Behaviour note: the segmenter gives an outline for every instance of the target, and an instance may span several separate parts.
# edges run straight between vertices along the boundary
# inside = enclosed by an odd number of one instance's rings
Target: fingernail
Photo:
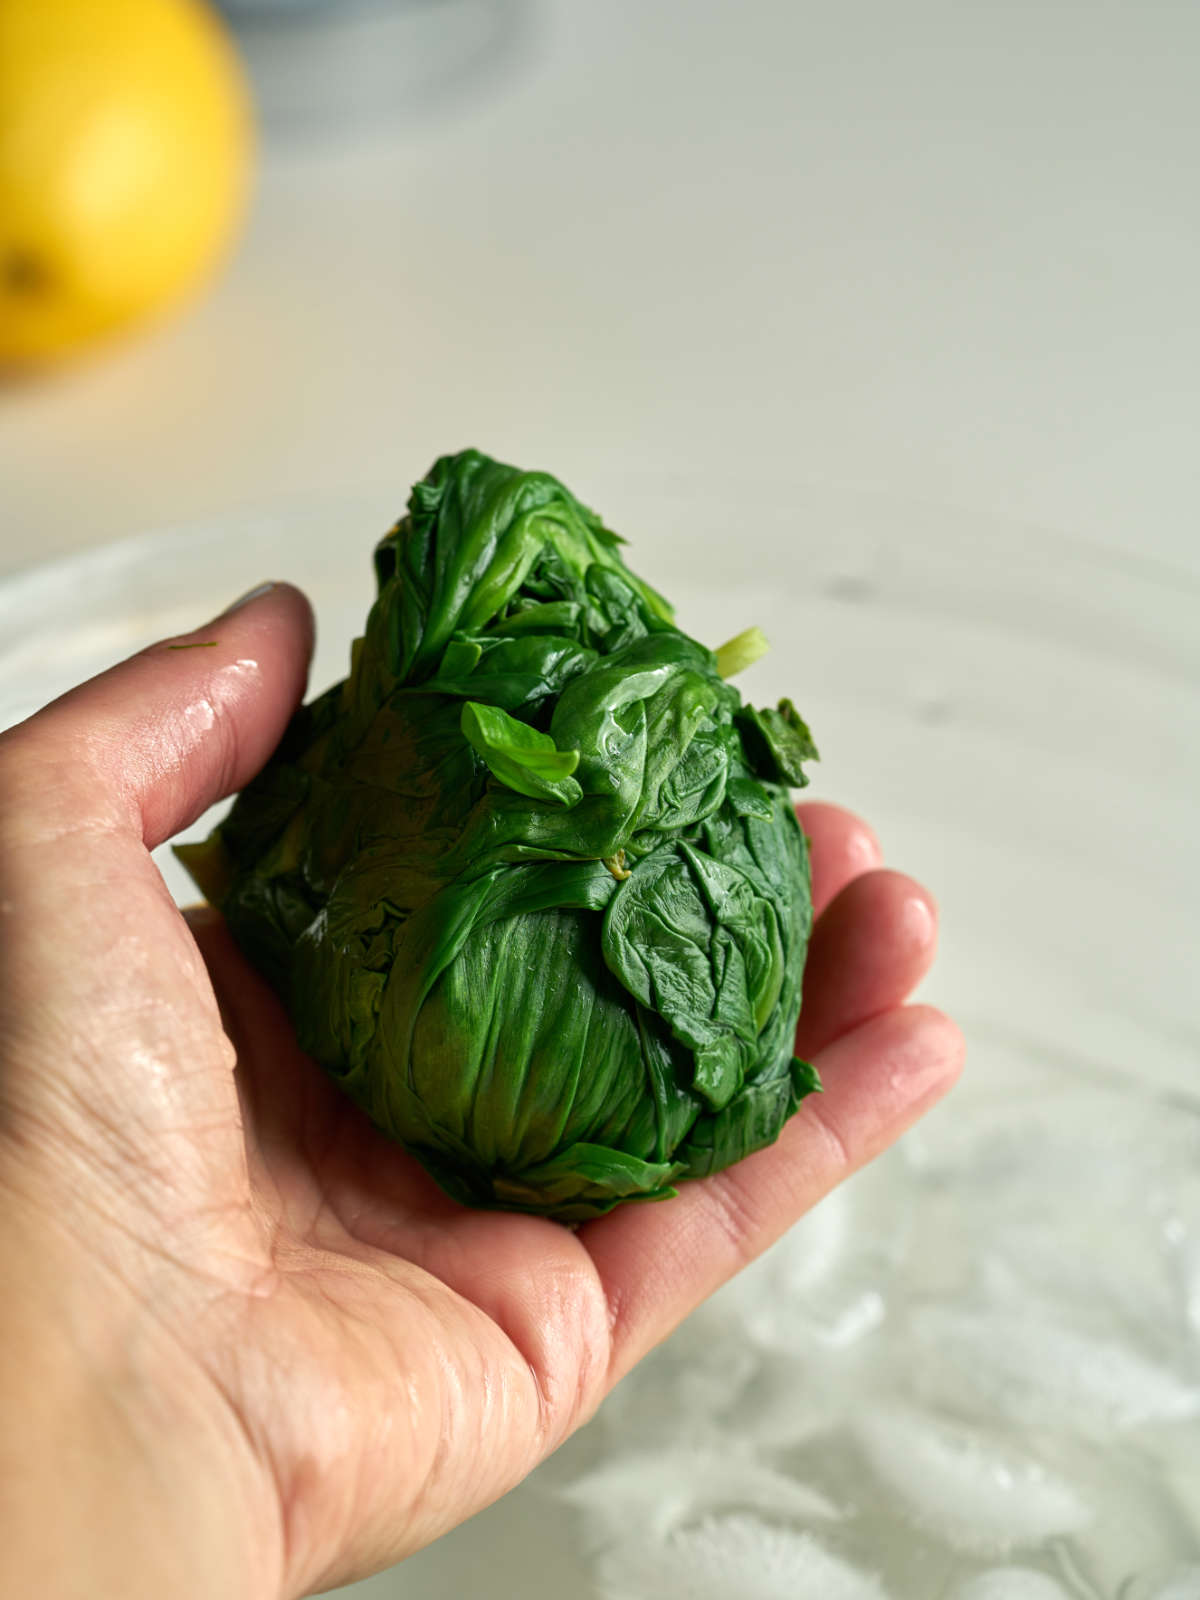
[[[276,586],[275,581],[268,581],[255,586],[240,597],[222,611],[219,616],[223,617],[228,616],[249,604],[273,590]]]

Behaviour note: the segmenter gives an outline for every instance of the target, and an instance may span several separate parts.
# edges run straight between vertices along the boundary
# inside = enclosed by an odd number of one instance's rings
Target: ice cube
[[[794,1448],[833,1431],[862,1401],[861,1373],[867,1363],[850,1358],[855,1354],[820,1349],[797,1354],[765,1353],[754,1376],[739,1396],[735,1426],[740,1436],[767,1450]]]
[[[1149,1349],[1160,1349],[1180,1325],[1177,1277],[1162,1231],[1153,1218],[1128,1211],[1116,1215],[1101,1204],[1075,1207],[1046,1205],[1036,1218],[1013,1215],[979,1217],[966,1202],[962,1224],[973,1231],[977,1244],[975,1280],[989,1301],[1012,1304],[1035,1299],[1064,1317],[1081,1319],[1095,1331],[1113,1331],[1120,1339],[1135,1334]]]
[[[622,1380],[600,1408],[594,1428],[622,1448],[641,1442],[656,1445],[665,1437],[694,1439],[703,1442],[721,1431],[726,1417],[736,1412],[740,1396],[757,1374],[761,1358],[736,1321],[718,1308],[706,1304]]]
[[[907,1150],[926,1187],[916,1256],[926,1274],[941,1268],[929,1290],[943,1299],[973,1291],[992,1297],[1031,1290],[1038,1298],[1084,1312],[1085,1323],[1140,1330],[1151,1348],[1179,1334],[1179,1279],[1173,1237],[1200,1229],[1200,1121],[1193,1108],[1123,1088],[1060,1084],[978,1096],[910,1141]]]
[[[1195,1160],[1200,1142],[1200,1123],[1193,1112],[1131,1085],[1085,1085],[1060,1077],[1019,1089],[991,1090],[960,1102],[955,1113],[917,1132],[910,1141],[908,1158],[926,1174],[980,1184],[990,1190],[998,1186],[1019,1190],[1032,1179],[1059,1189],[1077,1189],[1099,1169],[1115,1175],[1122,1189],[1139,1182],[1144,1196],[1162,1174],[1164,1155],[1184,1173]]]
[[[592,1544],[638,1536],[659,1543],[678,1527],[716,1513],[749,1510],[800,1523],[839,1518],[839,1508],[818,1491],[758,1461],[732,1440],[719,1449],[672,1448],[612,1455],[569,1483],[556,1486],[554,1494],[580,1509]]]
[[[1177,1248],[1177,1275],[1182,1294],[1184,1317],[1189,1330],[1196,1338],[1200,1338],[1200,1226],[1196,1233],[1180,1241]]]
[[[808,1533],[779,1528],[752,1516],[714,1518],[676,1532],[664,1540],[639,1539],[623,1541],[603,1553],[595,1564],[601,1600],[693,1600],[763,1600],[888,1600],[879,1580],[849,1564]]]
[[[1121,1600],[1200,1600],[1200,1566],[1190,1565],[1186,1567],[1175,1567],[1168,1571],[1158,1570],[1154,1575],[1144,1575],[1138,1579],[1126,1590],[1122,1590]]]
[[[1200,1567],[1193,1567],[1168,1579],[1165,1584],[1154,1593],[1150,1600],[1200,1600]]]
[[[924,1390],[1014,1421],[1064,1427],[1102,1437],[1112,1427],[1126,1428],[1145,1423],[1181,1421],[1200,1415],[1200,1389],[1116,1339],[1094,1337],[1035,1313],[974,1312],[929,1305],[915,1312],[908,1323],[919,1348],[914,1364],[914,1380]]]
[[[794,1352],[820,1345],[840,1348],[864,1338],[884,1320],[890,1287],[906,1247],[914,1186],[906,1164],[889,1155],[841,1185],[794,1225],[773,1248],[717,1295],[716,1304],[733,1315],[752,1341],[765,1351]]]
[[[835,1270],[854,1243],[851,1214],[858,1196],[853,1184],[849,1182],[834,1190],[798,1220],[762,1258],[742,1276],[743,1284],[757,1275],[785,1285],[791,1293],[800,1294],[812,1288]]]
[[[1054,1578],[1027,1568],[1003,1567],[993,1569],[970,1578],[955,1587],[947,1600],[1070,1600],[1068,1593]]]
[[[986,1552],[1037,1545],[1040,1541],[1084,1528],[1093,1516],[1091,1508],[1073,1486],[1030,1457],[978,1431],[952,1424],[909,1407],[891,1406],[862,1415],[855,1423],[855,1435],[871,1468],[914,1523],[958,1549]]]

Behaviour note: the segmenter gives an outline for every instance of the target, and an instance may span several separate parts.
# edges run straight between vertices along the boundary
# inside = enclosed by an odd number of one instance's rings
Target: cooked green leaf
[[[781,699],[776,710],[743,707],[738,715],[742,735],[751,764],[757,774],[771,781],[801,787],[809,782],[802,763],[820,759],[809,730],[790,700]]]
[[[773,712],[748,709],[725,678],[761,653],[762,635],[750,628],[715,653],[680,631],[667,602],[624,565],[621,540],[555,479],[466,451],[437,461],[375,553],[378,594],[344,681],[296,713],[276,753],[207,843],[179,851],[205,893],[222,907],[235,940],[285,999],[303,1046],[380,1127],[414,1154],[447,1192],[465,1203],[585,1220],[626,1201],[667,1199],[681,1182],[717,1171],[771,1141],[818,1079],[792,1052],[811,913],[807,847],[787,794],[816,750],[789,701]]]
[[[570,776],[579,764],[579,750],[559,751],[550,735],[516,719],[497,707],[469,701],[462,707],[461,722],[463,734],[497,779],[518,793],[534,799],[550,801],[569,807],[578,803],[582,796],[580,785]]]
[[[769,643],[763,631],[756,625],[743,631],[719,647],[715,653],[717,669],[722,679],[731,678],[763,657],[769,650]]]

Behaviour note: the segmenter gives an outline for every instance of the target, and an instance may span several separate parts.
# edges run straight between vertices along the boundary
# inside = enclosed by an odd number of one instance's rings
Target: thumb
[[[196,632],[159,642],[60,698],[0,738],[0,752],[18,756],[26,798],[36,801],[50,830],[88,821],[136,833],[150,850],[192,822],[211,804],[246,783],[270,756],[304,690],[314,637],[311,609],[301,593],[287,584],[263,584]]]
[[[248,780],[269,756],[303,690],[313,635],[309,606],[299,592],[282,584],[258,589],[200,630],[157,644],[70,692],[0,738],[0,1132],[17,1126],[47,1196],[63,1194],[68,1150],[92,1173],[122,1174],[119,1187],[138,1215],[165,1217],[199,1196],[242,1193],[247,1179],[235,1088],[216,999],[201,956],[147,851],[190,822],[211,803]],[[91,1190],[81,1179],[69,1205],[85,1238]]]

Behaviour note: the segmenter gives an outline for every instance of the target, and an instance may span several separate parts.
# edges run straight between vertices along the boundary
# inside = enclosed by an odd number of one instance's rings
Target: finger
[[[900,872],[882,869],[854,878],[818,917],[806,961],[802,1006],[795,1036],[795,1050],[806,1062],[841,1034],[907,999],[928,971],[938,948],[938,908],[929,890]]]
[[[0,745],[20,754],[24,793],[37,802],[51,827],[88,821],[136,829],[150,849],[195,820],[208,806],[245,783],[266,762],[303,692],[313,640],[312,613],[303,595],[284,583],[262,587],[196,632],[159,642],[67,694],[6,735]]]
[[[883,855],[878,840],[866,823],[847,810],[826,802],[808,802],[797,805],[797,815],[810,844],[814,912],[818,915],[842,888],[856,877],[882,865]]]
[[[683,1186],[677,1198],[660,1205],[626,1207],[579,1230],[604,1286],[610,1313],[613,1383],[664,1337],[708,1294],[756,1257],[839,1182],[885,1148],[951,1087],[961,1069],[964,1051],[961,1035],[950,1019],[927,1007],[895,1008],[861,1025],[822,1051],[817,1063],[827,1089],[806,1099],[776,1143],[711,1178]]]
[[[867,1019],[900,1004],[929,970],[937,947],[937,910],[931,894],[911,878],[890,870],[875,870],[853,880],[827,906],[815,926],[805,969],[802,1006],[796,1039],[796,1053],[809,1060],[834,1039]]]

